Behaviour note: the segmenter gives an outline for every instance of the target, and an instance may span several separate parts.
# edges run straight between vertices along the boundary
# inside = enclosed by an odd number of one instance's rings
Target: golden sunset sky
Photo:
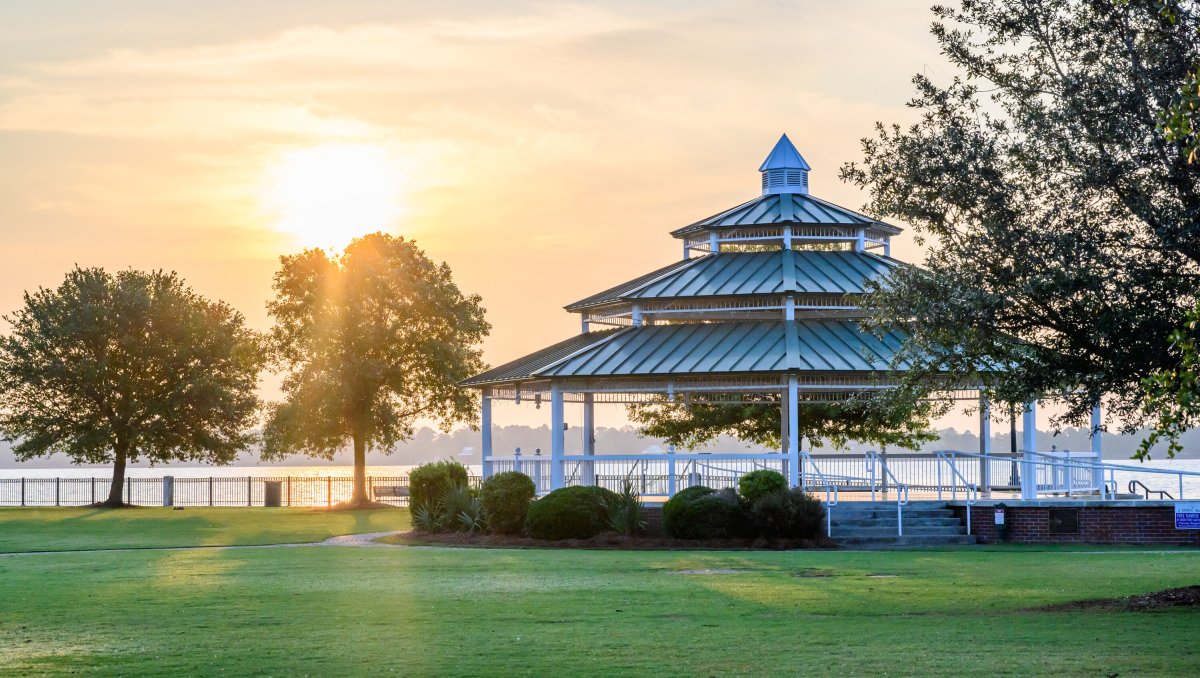
[[[929,32],[929,0],[818,2],[474,2],[109,0],[102,2],[44,1],[0,4],[0,224],[4,253],[0,274],[0,311],[18,308],[23,290],[56,285],[71,265],[175,269],[203,295],[228,301],[264,330],[271,278],[279,255],[381,229],[416,239],[434,259],[449,262],[462,289],[483,295],[494,330],[485,347],[493,365],[578,332],[578,320],[561,306],[679,258],[682,248],[667,232],[758,195],[758,166],[781,133],[787,132],[812,166],[812,193],[857,210],[867,197],[836,179],[839,165],[860,158],[859,141],[877,121],[907,122],[912,74],[952,77]],[[892,248],[898,259],[917,260],[922,252],[907,233]]]

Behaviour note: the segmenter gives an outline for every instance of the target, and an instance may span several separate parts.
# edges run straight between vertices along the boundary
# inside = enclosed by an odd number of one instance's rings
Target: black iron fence
[[[274,505],[304,507],[329,506],[349,500],[353,491],[353,476],[209,477],[167,477],[163,478],[127,478],[124,483],[123,500],[129,504],[147,506],[218,506],[222,507]],[[110,477],[88,478],[0,478],[0,506],[87,506],[107,499],[111,485]],[[373,500],[401,506],[408,506],[408,476],[367,476],[367,492]],[[477,488],[482,479],[474,475],[470,481]]]

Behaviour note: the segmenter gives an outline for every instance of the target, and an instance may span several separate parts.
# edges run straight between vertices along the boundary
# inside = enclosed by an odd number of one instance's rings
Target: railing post
[[[485,388],[482,393],[481,404],[481,473],[484,480],[491,476],[492,472],[491,462],[493,441],[492,420],[492,397],[490,388]]]
[[[1101,466],[1103,460],[1102,455],[1102,439],[1101,435],[1102,419],[1102,413],[1101,406],[1098,402],[1092,409],[1091,418],[1091,426],[1092,430],[1091,443],[1091,449],[1093,456],[1092,485],[1097,487],[1102,488],[1104,481]],[[1101,495],[1103,491],[1101,488]]]
[[[23,476],[21,479],[21,505],[23,508],[26,504],[26,480]]]
[[[596,486],[595,465],[595,434],[594,393],[585,393],[583,396],[582,451],[585,458],[582,462],[582,484],[589,486]]]
[[[1037,442],[1036,437],[1036,400],[1026,403],[1024,412],[1023,425],[1023,463],[1021,471],[1021,498],[1025,500],[1036,500],[1038,492],[1038,486],[1035,467]]]
[[[942,500],[942,453],[938,452],[936,455],[936,473],[937,495],[939,501]]]
[[[552,383],[551,388],[551,471],[550,476],[551,490],[556,490],[564,487],[564,459],[565,445],[564,396],[560,386]]]
[[[798,411],[798,376],[790,373],[788,377],[785,397],[787,402],[787,417],[788,439],[787,443],[788,477],[789,487],[794,488],[803,484],[801,477],[800,460],[800,439]]]
[[[981,455],[979,462],[980,466],[979,484],[984,488],[984,498],[991,498],[991,479],[989,458],[991,451],[990,404],[985,392],[980,392],[980,432],[979,451]]]
[[[668,497],[672,497],[676,494],[677,488],[676,466],[675,453],[676,449],[674,445],[668,445],[668,484],[667,489]]]

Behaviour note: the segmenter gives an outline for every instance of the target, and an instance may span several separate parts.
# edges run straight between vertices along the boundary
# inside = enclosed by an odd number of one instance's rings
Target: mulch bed
[[[525,536],[454,533],[435,534],[414,531],[383,538],[382,542],[412,545],[430,545],[485,548],[540,548],[573,549],[648,550],[778,550],[828,548],[836,548],[837,544],[829,539],[809,540],[721,539],[697,540],[686,540],[657,535],[626,536],[613,533],[604,533],[588,539],[571,539],[555,541],[540,540]]]
[[[1075,601],[1037,608],[1038,611],[1114,610],[1119,611],[1151,611],[1177,608],[1200,607],[1200,584],[1186,587],[1169,589],[1127,597],[1118,598]]]

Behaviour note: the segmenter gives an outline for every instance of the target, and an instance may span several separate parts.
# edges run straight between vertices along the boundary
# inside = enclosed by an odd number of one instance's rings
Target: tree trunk
[[[116,450],[109,495],[107,499],[100,506],[112,508],[116,508],[124,506],[122,497],[125,481],[125,477],[127,457],[124,447],[118,446]]]
[[[370,501],[366,489],[366,453],[364,436],[357,434],[353,436],[354,454],[354,485],[352,497],[349,503],[353,506],[367,506]]]

